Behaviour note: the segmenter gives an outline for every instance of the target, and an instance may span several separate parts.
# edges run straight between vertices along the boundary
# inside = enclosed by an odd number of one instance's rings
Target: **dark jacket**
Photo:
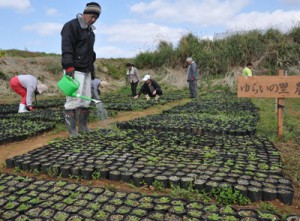
[[[93,48],[95,40],[95,35],[93,31],[93,27],[88,27],[83,21],[82,15],[78,14],[76,18],[66,23],[63,27],[61,32],[62,40],[61,48],[62,46],[62,65],[64,70],[70,67],[74,67],[76,70],[85,72],[88,71],[93,71],[93,64],[95,60],[96,56]]]
[[[146,94],[144,95],[148,94],[148,95],[153,97],[153,96],[150,89],[149,85],[145,82],[142,86],[138,94],[139,97],[142,94]],[[151,83],[152,87],[153,85],[154,90],[156,90],[157,95],[162,95],[162,91],[158,83],[154,80],[150,79]]]

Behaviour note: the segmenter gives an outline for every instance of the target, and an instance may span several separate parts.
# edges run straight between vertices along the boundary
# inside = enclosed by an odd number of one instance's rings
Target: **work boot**
[[[22,113],[29,112],[26,108],[26,105],[21,103],[20,102],[19,107],[18,113]]]
[[[80,107],[82,108],[78,108],[78,131],[81,132],[89,132],[90,130],[87,126],[89,110],[88,108],[84,108]]]
[[[158,101],[160,96],[158,95],[155,96],[155,101]]]
[[[73,109],[69,109],[71,110],[65,110],[65,120],[67,129],[69,133],[70,138],[71,137],[79,135],[76,129],[76,111]]]

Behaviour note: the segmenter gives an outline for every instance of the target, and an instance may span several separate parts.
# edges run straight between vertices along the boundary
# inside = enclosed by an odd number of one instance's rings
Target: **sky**
[[[275,28],[283,32],[287,32],[300,25],[300,0],[97,0],[102,9],[101,15],[94,25],[96,26],[96,40],[94,48],[98,58],[132,58],[141,52],[152,51],[156,49],[159,41],[166,41],[172,43],[174,48],[185,34],[191,33],[202,39],[211,39],[224,33],[257,29],[265,30],[271,28]],[[61,39],[60,32],[64,23],[76,17],[77,13],[82,13],[88,1],[78,0],[0,0],[0,19],[2,24],[0,28],[0,50],[14,49],[61,54]]]

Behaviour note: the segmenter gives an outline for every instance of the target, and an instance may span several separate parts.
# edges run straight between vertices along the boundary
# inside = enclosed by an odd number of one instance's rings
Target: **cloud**
[[[97,51],[97,57],[103,57],[107,58],[114,57],[118,57],[131,58],[142,52],[148,51],[152,51],[156,49],[159,42],[164,40],[173,44],[176,45],[183,35],[187,34],[190,31],[180,28],[173,28],[149,22],[147,23],[140,23],[137,21],[130,20],[126,20],[116,24],[108,26],[100,25],[96,30],[96,38],[101,42],[101,38],[106,40],[109,44],[113,44],[114,46],[98,48]]]
[[[49,8],[46,10],[46,14],[49,16],[55,16],[59,15],[59,13],[57,9],[53,8]]]
[[[162,40],[172,41],[176,41],[184,34],[188,32],[187,30],[180,28],[171,28],[163,25],[159,25],[151,22],[145,23],[140,23],[136,21],[130,20],[126,20],[128,21],[123,21],[117,24],[109,26],[103,26],[97,29],[99,34],[103,34],[108,35],[108,41],[112,43],[115,42],[119,42],[133,44],[142,44],[156,42]]]
[[[285,32],[296,26],[300,25],[300,11],[287,11],[277,10],[273,12],[264,12],[266,13],[258,12],[253,12],[245,14],[240,14],[235,17],[232,21],[227,23],[227,27],[230,29],[241,30],[264,29],[275,28]]]
[[[42,36],[58,35],[60,32],[63,26],[62,24],[56,23],[36,23],[38,24],[27,25],[22,28],[24,29],[22,30],[35,32]]]
[[[153,19],[158,21],[162,21],[170,23],[189,23],[199,25],[202,27],[207,27],[211,25],[218,25],[223,23],[224,21],[229,20],[234,17],[234,15],[240,12],[251,1],[247,0],[242,1],[238,0],[213,0],[209,1],[203,0],[178,0],[174,1],[168,0],[155,0],[148,3],[139,3],[132,6],[130,10],[135,13],[136,13],[145,18]]]
[[[131,50],[127,50],[124,48],[113,46],[107,46],[103,47],[95,47],[95,51],[97,56],[97,58],[117,58],[115,57],[124,58],[130,58],[134,57],[137,53],[137,51]]]
[[[31,8],[31,4],[29,0],[0,0],[0,8],[10,8],[14,9],[18,11],[25,11]]]

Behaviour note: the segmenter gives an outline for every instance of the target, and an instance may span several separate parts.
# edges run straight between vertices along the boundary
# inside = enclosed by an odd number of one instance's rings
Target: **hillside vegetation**
[[[186,58],[191,55],[200,66],[203,75],[216,75],[228,73],[239,67],[244,67],[248,62],[252,62],[255,68],[267,74],[271,75],[275,73],[278,68],[286,69],[291,74],[299,74],[300,38],[300,27],[296,27],[287,33],[282,33],[275,29],[270,29],[263,32],[259,30],[253,30],[248,32],[228,33],[213,40],[199,38],[191,33],[182,37],[177,48],[170,43],[163,41],[160,42],[157,48],[154,52],[148,52],[140,53],[135,59],[135,64],[139,67],[146,68],[158,68],[162,66],[174,67],[183,66]]]
[[[270,29],[263,32],[258,30],[254,30],[246,32],[232,33],[228,33],[213,40],[199,38],[191,33],[181,38],[177,47],[174,47],[170,42],[161,41],[155,50],[140,53],[135,58],[129,59],[122,58],[114,59],[97,59],[95,64],[96,68],[96,75],[102,79],[106,85],[105,90],[113,90],[126,86],[125,76],[126,70],[125,63],[132,62],[140,71],[140,75],[150,74],[166,87],[175,87],[182,88],[187,86],[185,79],[186,75],[186,65],[185,61],[186,57],[191,56],[198,63],[202,78],[205,80],[215,78],[223,79],[220,82],[234,88],[234,82],[247,62],[252,62],[254,65],[254,73],[258,75],[276,75],[279,68],[285,69],[289,75],[300,75],[300,65],[299,61],[300,51],[300,27],[296,27],[287,33],[282,33],[275,29]],[[31,74],[37,77],[48,85],[50,94],[55,94],[59,93],[56,84],[62,75],[61,60],[60,55],[16,50],[0,50],[0,83],[1,95],[7,95],[12,94],[8,84],[10,77],[20,74]]]

